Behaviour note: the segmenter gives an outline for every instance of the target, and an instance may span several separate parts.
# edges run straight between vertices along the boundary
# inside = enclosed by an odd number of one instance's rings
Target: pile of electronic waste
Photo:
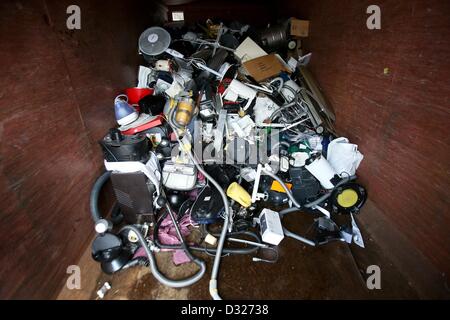
[[[209,290],[212,297],[219,300],[217,285],[219,266],[222,257],[229,254],[254,255],[254,261],[275,261],[278,246],[284,237],[291,237],[314,247],[336,240],[363,245],[362,238],[354,219],[366,200],[366,189],[355,182],[355,172],[363,157],[356,146],[343,137],[337,137],[333,128],[334,116],[306,67],[307,59],[298,55],[297,40],[288,32],[290,20],[286,24],[255,32],[251,26],[234,23],[228,27],[213,23],[188,29],[152,27],[144,31],[138,40],[139,50],[146,62],[139,68],[138,85],[117,96],[114,102],[117,127],[111,129],[100,143],[104,153],[105,173],[98,178],[91,193],[90,206],[97,236],[92,245],[92,257],[101,263],[102,270],[109,274],[135,266],[148,266],[157,280],[170,287],[184,287],[197,282],[206,272],[205,262],[193,253],[206,253],[214,258]],[[154,254],[172,249],[175,264],[193,262],[199,266],[198,272],[187,278],[179,280],[169,279],[158,270]],[[314,217],[313,236],[299,235],[288,230],[282,222],[285,215],[298,210]],[[103,217],[99,210],[99,195],[103,185],[110,179],[115,193],[116,203],[109,218]],[[262,249],[272,251],[275,256],[272,260],[256,257]]]

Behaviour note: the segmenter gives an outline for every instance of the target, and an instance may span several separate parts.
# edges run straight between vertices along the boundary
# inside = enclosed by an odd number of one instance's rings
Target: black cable
[[[141,266],[148,267],[149,265],[149,261],[147,257],[144,257],[140,256],[138,257],[133,259],[126,263],[120,270],[122,270],[137,266]]]
[[[115,155],[102,140],[100,143],[103,147],[104,150],[108,151],[109,154],[112,155],[112,156],[116,162],[120,162],[119,161]]]
[[[275,263],[278,261],[279,257],[278,247],[269,247],[261,249],[274,252],[274,258],[270,259],[268,259],[260,257],[254,257],[253,256],[252,261],[257,262]]]

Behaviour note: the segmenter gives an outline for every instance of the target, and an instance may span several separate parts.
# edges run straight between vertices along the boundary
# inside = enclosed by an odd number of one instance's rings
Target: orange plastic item
[[[272,182],[271,189],[273,191],[279,192],[286,193],[284,189],[278,181],[275,180]],[[285,183],[285,184],[290,191],[292,188],[292,184],[288,183]]]

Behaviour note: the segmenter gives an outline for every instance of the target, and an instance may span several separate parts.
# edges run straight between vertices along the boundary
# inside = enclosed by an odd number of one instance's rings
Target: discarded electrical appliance
[[[367,190],[356,181],[355,173],[363,157],[356,147],[345,138],[337,136],[333,125],[335,117],[307,67],[305,58],[293,51],[299,39],[308,35],[309,22],[293,19],[254,33],[250,26],[235,24],[230,28],[221,23],[187,29],[183,35],[168,28],[152,27],[144,31],[138,41],[139,50],[146,62],[139,70],[137,86],[126,90],[113,103],[118,127],[110,129],[100,142],[104,155],[105,172],[95,181],[90,198],[90,207],[97,235],[92,245],[92,256],[107,274],[137,266],[149,267],[154,277],[164,285],[177,288],[191,285],[201,279],[206,271],[206,263],[194,254],[204,252],[214,256],[209,291],[214,299],[221,299],[218,290],[219,268],[223,254],[253,255],[253,261],[276,262],[256,257],[259,250],[282,250],[284,237],[290,237],[310,246],[323,245],[334,240],[364,245],[354,217],[359,213],[367,198]],[[158,270],[155,257],[160,250],[173,250],[176,265],[190,261],[198,265],[198,272],[184,279],[172,280]],[[283,216],[298,210],[314,217],[313,236],[299,235],[289,230]],[[101,189],[111,179],[116,201],[110,217],[99,211],[99,197]],[[184,239],[195,228],[202,235],[193,243]],[[98,292],[100,297],[106,292],[105,288]]]

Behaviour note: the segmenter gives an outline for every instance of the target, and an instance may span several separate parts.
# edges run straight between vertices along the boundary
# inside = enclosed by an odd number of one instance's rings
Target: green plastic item
[[[300,150],[300,148],[296,145],[293,145],[289,146],[288,150],[289,154],[296,153],[294,152],[299,152]]]

